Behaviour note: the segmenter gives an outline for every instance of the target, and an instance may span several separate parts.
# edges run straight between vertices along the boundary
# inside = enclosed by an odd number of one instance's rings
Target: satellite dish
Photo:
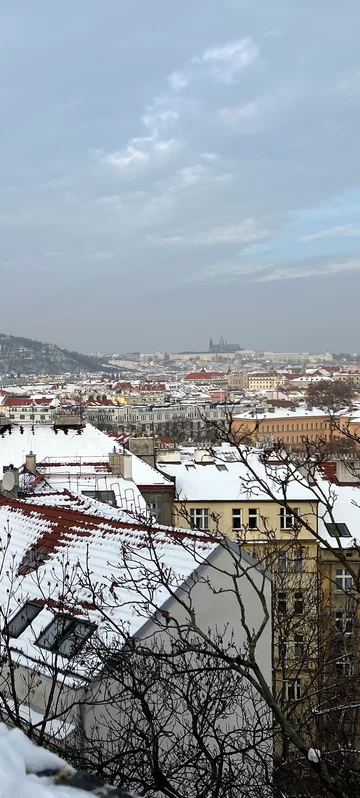
[[[2,481],[2,485],[4,490],[10,492],[12,491],[15,485],[15,476],[13,471],[5,471],[3,475]]]

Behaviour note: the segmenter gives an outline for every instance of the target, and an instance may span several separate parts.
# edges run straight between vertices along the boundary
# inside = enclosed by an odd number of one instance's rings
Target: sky
[[[35,338],[86,352],[169,351],[207,348],[210,335],[250,348],[286,351],[359,351],[360,241],[360,53],[358,43],[360,8],[358,0],[302,0],[301,4],[282,0],[151,0],[61,0],[61,4],[43,0],[0,0],[0,96],[2,111],[0,162],[0,332]]]

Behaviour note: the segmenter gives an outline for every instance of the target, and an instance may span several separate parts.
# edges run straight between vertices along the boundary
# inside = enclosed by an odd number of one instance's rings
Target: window
[[[116,505],[115,494],[113,490],[87,490],[82,492],[82,494],[89,497],[109,504]]]
[[[287,552],[285,551],[281,551],[278,555],[278,571],[281,572],[285,572],[287,568]]]
[[[28,601],[15,615],[4,628],[4,632],[10,637],[17,638],[28,627],[41,611],[42,607],[37,604]]]
[[[161,502],[158,496],[150,496],[147,501],[147,502],[151,515],[155,517],[156,521],[160,521],[161,515]]]
[[[280,510],[280,529],[285,530],[293,529],[297,524],[297,520],[295,517],[294,513],[298,514],[299,512],[298,508],[294,508],[293,511],[288,508],[282,507]]]
[[[299,678],[295,679],[287,680],[286,685],[286,698],[290,701],[299,700],[301,696],[301,682]]]
[[[294,569],[297,572],[301,572],[303,569],[303,553],[301,549],[294,549],[293,555]]]
[[[352,537],[348,527],[345,523],[329,523],[325,522],[325,526],[331,537]]]
[[[335,614],[335,630],[343,636],[348,637],[352,635],[354,631],[354,623],[355,613],[351,612],[337,611]]]
[[[297,591],[299,592],[295,592],[294,603],[294,613],[297,615],[302,615],[304,610],[303,603],[303,595],[302,591]]]
[[[336,661],[336,669],[340,675],[345,676],[350,676],[354,674],[354,670],[353,657],[345,656],[340,659]]]
[[[195,508],[190,510],[190,515],[192,528],[196,528],[202,530],[209,530],[209,508]]]
[[[226,471],[228,470],[226,465],[224,464],[216,464],[217,469],[220,471]]]
[[[286,594],[283,592],[279,592],[278,595],[278,613],[283,614],[287,613],[286,612],[287,608]]]
[[[195,469],[196,465],[195,467],[195,464],[186,464],[186,466],[185,466],[187,470],[194,469]]]
[[[336,569],[335,574],[335,585],[337,590],[341,591],[345,591],[352,590],[353,586],[353,580],[350,574],[344,569]]]
[[[248,528],[251,529],[258,529],[258,512],[257,508],[249,508],[248,513]]]
[[[304,635],[297,632],[294,636],[294,649],[295,659],[298,660],[302,660],[304,656]]]
[[[279,657],[279,661],[283,664],[285,663],[287,659],[288,645],[288,640],[284,637],[280,637],[279,640],[278,649]]]
[[[242,510],[239,508],[233,508],[232,513],[232,528],[233,530],[237,530],[241,529],[242,525]]]
[[[88,638],[92,635],[95,630],[96,626],[85,621],[80,621],[72,617],[58,615],[40,635],[36,641],[37,645],[50,651],[55,652],[67,657],[74,655],[81,647]]]

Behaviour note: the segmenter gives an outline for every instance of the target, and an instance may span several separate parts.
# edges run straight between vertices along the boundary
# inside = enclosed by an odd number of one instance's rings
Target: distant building
[[[213,354],[215,353],[219,354],[224,353],[233,353],[241,350],[240,344],[229,344],[224,340],[222,335],[218,344],[214,344],[212,338],[210,338],[209,347],[209,353]]]

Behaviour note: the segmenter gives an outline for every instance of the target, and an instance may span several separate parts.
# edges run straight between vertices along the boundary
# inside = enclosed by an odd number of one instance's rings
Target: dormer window
[[[24,630],[28,627],[41,611],[42,607],[33,602],[26,602],[24,606],[20,609],[6,625],[3,632],[10,637],[17,638],[21,635]]]
[[[52,652],[60,654],[65,657],[70,657],[77,653],[82,647],[88,638],[92,635],[96,628],[95,625],[83,620],[76,619],[71,616],[57,615],[39,636],[35,644]]]
[[[325,522],[325,526],[331,537],[351,537],[351,534],[346,523],[331,523]]]

